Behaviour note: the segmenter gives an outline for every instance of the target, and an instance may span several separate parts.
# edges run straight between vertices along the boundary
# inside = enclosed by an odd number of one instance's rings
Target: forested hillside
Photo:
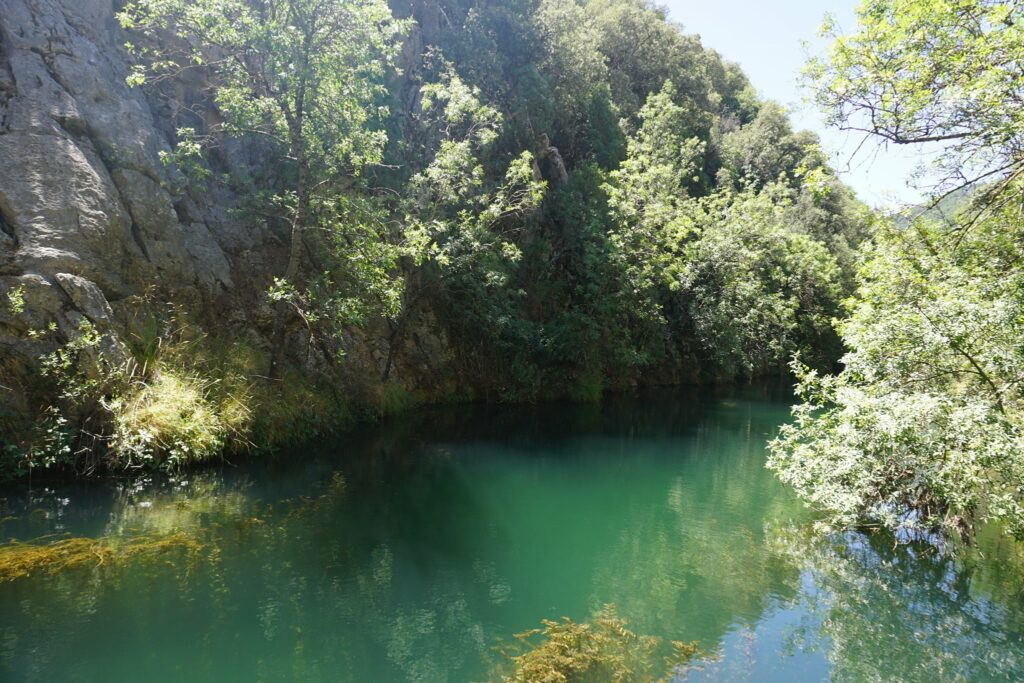
[[[812,134],[792,130],[781,106],[760,99],[742,72],[649,4],[630,0],[397,1],[369,0],[136,0],[115,8],[97,0],[83,9],[56,0],[40,11],[13,11],[1,18],[9,84],[4,86],[10,183],[0,187],[5,240],[1,328],[4,473],[17,476],[38,467],[170,466],[310,436],[360,417],[424,401],[596,399],[604,392],[645,383],[719,382],[782,373],[793,353],[819,370],[832,370],[843,351],[831,324],[854,287],[854,248],[871,232],[871,215],[834,176]],[[27,168],[18,148],[39,137],[42,125],[58,144],[80,150],[98,185],[66,199],[70,206],[101,195],[117,208],[81,207],[91,222],[38,212],[46,182],[63,194],[69,166]],[[54,85],[36,89],[27,75],[39,71]],[[90,62],[83,44],[110,54]],[[89,238],[117,233],[120,247]]]

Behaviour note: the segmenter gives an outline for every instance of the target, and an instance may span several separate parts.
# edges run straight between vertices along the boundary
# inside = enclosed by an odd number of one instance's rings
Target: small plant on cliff
[[[131,391],[105,404],[114,422],[110,448],[125,467],[143,465],[155,459],[172,467],[219,457],[231,438],[244,435],[250,412],[244,396],[217,397],[211,390],[210,384],[194,374],[170,368],[163,368],[147,381],[137,383]]]
[[[127,349],[84,319],[71,337],[40,358],[41,373],[51,400],[41,406],[33,425],[20,445],[14,444],[14,475],[39,468],[76,467],[87,469],[100,465],[115,467],[159,466],[172,467],[217,457],[228,447],[245,447],[252,422],[251,397],[248,382],[225,367],[214,370],[202,366],[204,354],[197,340],[186,340],[185,326],[173,333],[155,323],[143,347]],[[212,374],[221,378],[216,383],[202,378]]]
[[[8,311],[11,316],[19,316],[25,309],[25,290],[24,285],[18,285],[20,286],[9,289],[6,294]]]

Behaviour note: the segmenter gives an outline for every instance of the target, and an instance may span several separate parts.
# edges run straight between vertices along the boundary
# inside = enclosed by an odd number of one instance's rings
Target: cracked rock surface
[[[266,345],[266,331],[260,331],[260,314],[266,314],[264,291],[275,273],[282,242],[264,225],[247,224],[229,212],[238,198],[225,188],[211,185],[198,194],[184,191],[182,179],[160,161],[160,152],[170,150],[172,132],[182,123],[174,118],[200,95],[197,82],[177,82],[162,99],[126,84],[128,57],[123,47],[127,38],[116,22],[113,0],[2,0],[0,12],[0,407],[25,408],[19,388],[32,378],[36,359],[45,350],[25,332],[54,323],[63,334],[71,333],[83,318],[124,337],[127,301],[146,292],[158,292],[162,301],[184,302],[199,318],[239,327]],[[424,311],[416,339],[428,340],[414,346],[409,334],[392,356],[391,379],[421,390],[452,380],[421,353],[424,343],[448,362],[447,342],[429,311]],[[386,363],[376,351],[394,335],[381,324],[347,334],[346,372],[379,377]],[[228,166],[245,164],[260,153],[242,141],[227,141],[220,160]],[[3,294],[20,288],[24,292],[25,312],[12,316]],[[296,347],[308,346],[296,338]]]

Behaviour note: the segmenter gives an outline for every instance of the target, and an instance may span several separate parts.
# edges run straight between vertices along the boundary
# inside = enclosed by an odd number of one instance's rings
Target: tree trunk
[[[289,257],[283,280],[293,287],[298,287],[297,278],[301,265],[304,248],[304,223],[307,219],[309,205],[308,186],[308,172],[304,150],[302,146],[301,133],[292,131],[291,139],[292,155],[297,161],[298,169],[297,198],[295,211],[292,218],[289,245]],[[277,303],[274,323],[270,364],[268,375],[271,379],[280,379],[282,357],[287,325],[293,312],[291,305],[286,300]],[[301,132],[301,120],[295,126]]]

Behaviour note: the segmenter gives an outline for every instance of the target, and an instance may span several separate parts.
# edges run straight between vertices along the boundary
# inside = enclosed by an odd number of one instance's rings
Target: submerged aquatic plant
[[[44,543],[34,542],[30,543],[14,541],[0,546],[0,584],[39,574],[53,575],[69,569],[97,567],[122,563],[132,558],[155,558],[178,552],[194,557],[204,548],[204,544],[193,536],[180,531],[163,535],[96,539],[79,537],[64,538]]]
[[[682,666],[694,657],[698,649],[696,643],[672,641],[667,645],[661,638],[636,634],[627,628],[629,623],[617,615],[613,605],[606,605],[587,623],[578,623],[565,616],[560,621],[542,620],[543,627],[515,635],[517,642],[512,652],[503,652],[507,660],[497,669],[497,680],[507,683],[644,683],[667,680]]]
[[[192,483],[185,496],[183,489],[157,495],[140,504],[128,503],[114,513],[104,535],[94,538],[51,535],[27,541],[12,540],[0,545],[0,584],[31,576],[52,575],[77,568],[119,567],[133,559],[185,560],[190,570],[200,561],[214,561],[224,547],[241,533],[260,532],[264,547],[286,540],[292,541],[309,528],[317,528],[316,519],[334,513],[345,497],[345,478],[337,471],[324,484],[322,492],[316,497],[301,497],[283,502],[278,506],[263,505],[238,488],[228,490],[204,480]]]

